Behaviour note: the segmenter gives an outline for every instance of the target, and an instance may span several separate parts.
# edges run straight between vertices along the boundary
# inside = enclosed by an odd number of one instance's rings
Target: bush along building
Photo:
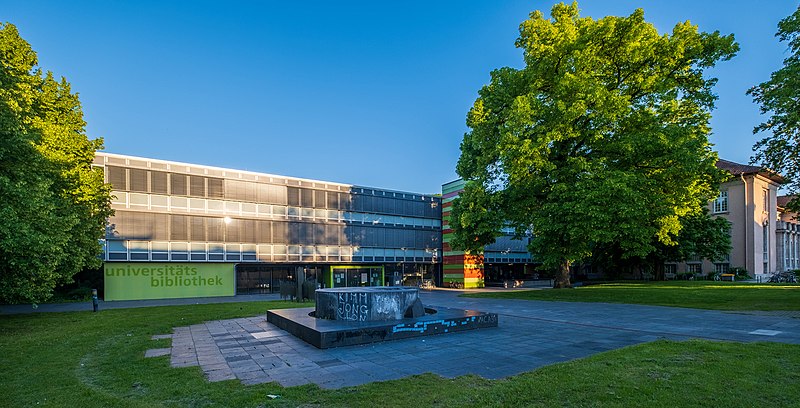
[[[449,244],[452,233],[449,223],[452,202],[464,188],[463,179],[443,184],[441,195],[405,192],[98,152],[95,160],[113,189],[115,215],[109,220],[104,249],[105,300],[195,297],[277,292],[300,273],[324,287],[434,284],[441,287],[470,288],[513,285],[539,277],[535,261],[528,252],[528,239],[514,239],[511,231],[504,231],[493,244],[474,254],[453,250]],[[727,218],[731,223],[732,253],[723,260],[696,259],[666,265],[667,275],[686,273],[705,275],[740,267],[757,276],[800,267],[800,224],[784,207],[789,198],[777,196],[782,177],[758,167],[720,160],[717,166],[731,172],[731,179],[721,185],[719,198],[709,203],[712,215]]]

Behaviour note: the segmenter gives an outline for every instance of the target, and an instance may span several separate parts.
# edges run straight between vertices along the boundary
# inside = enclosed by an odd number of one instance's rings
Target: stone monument
[[[341,288],[320,289],[316,291],[316,308],[310,308],[267,310],[267,321],[305,341],[319,348],[326,348],[353,345],[483,328],[498,326],[498,314],[439,307],[435,309],[424,307],[419,296],[419,289],[411,287],[347,287]]]
[[[423,316],[425,312],[420,299],[418,289],[409,287],[347,287],[343,288],[336,288],[320,289],[315,292],[316,300],[315,317],[325,319],[363,322],[368,321],[380,321],[399,320],[405,318],[417,318]]]

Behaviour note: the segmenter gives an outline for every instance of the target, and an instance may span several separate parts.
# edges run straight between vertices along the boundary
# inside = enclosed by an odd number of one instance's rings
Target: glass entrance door
[[[353,287],[380,286],[384,286],[384,268],[381,266],[331,266],[331,282],[328,284],[332,287]]]
[[[366,286],[364,281],[367,281],[367,277],[365,273],[359,268],[347,269],[347,286],[351,287]],[[361,278],[362,273],[365,275],[363,279]]]

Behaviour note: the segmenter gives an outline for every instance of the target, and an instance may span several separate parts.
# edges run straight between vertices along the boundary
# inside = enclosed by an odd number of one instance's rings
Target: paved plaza
[[[588,356],[600,352],[659,339],[683,340],[693,338],[746,342],[770,341],[800,344],[800,319],[787,315],[750,314],[636,305],[460,298],[457,291],[423,291],[421,296],[426,307],[446,307],[493,312],[499,314],[499,327],[426,337],[321,350],[266,322],[265,315],[252,317],[208,322],[187,327],[178,327],[171,333],[159,337],[172,337],[172,348],[148,350],[147,356],[169,355],[172,367],[200,366],[210,381],[238,379],[247,385],[275,381],[286,387],[314,383],[324,388],[336,388],[394,379],[428,372],[450,378],[471,373],[494,380],[533,370],[546,365]]]

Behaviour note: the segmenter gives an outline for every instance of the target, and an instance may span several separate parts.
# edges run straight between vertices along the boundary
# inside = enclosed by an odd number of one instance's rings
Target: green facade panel
[[[133,300],[200,297],[235,296],[235,264],[231,263],[119,263],[107,262],[104,266],[104,300]]]

